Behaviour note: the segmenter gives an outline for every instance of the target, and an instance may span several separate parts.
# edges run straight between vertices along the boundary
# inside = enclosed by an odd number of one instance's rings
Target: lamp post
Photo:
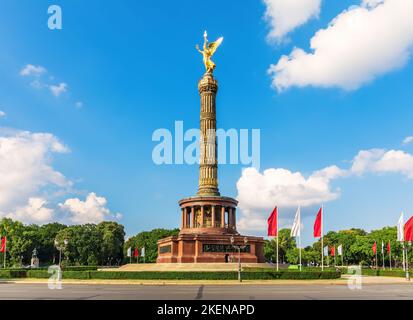
[[[61,269],[61,260],[63,247],[60,244],[59,246],[59,242],[55,239],[54,243],[56,248],[59,250],[59,266]],[[68,244],[68,240],[66,239],[64,239],[64,246],[65,248]]]
[[[239,282],[242,282],[241,275],[241,250],[246,248],[247,246],[248,241],[247,237],[244,237],[244,245],[236,245],[235,242],[234,236],[231,236],[230,240],[233,247],[238,250],[238,278]]]

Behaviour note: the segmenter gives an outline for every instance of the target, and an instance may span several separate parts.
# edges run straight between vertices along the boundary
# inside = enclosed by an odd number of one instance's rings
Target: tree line
[[[125,235],[124,226],[116,222],[107,221],[96,224],[73,225],[69,226],[58,223],[51,223],[39,226],[35,224],[26,225],[8,218],[2,218],[0,222],[0,236],[7,236],[6,262],[8,267],[18,267],[30,265],[33,252],[35,248],[41,265],[45,266],[59,263],[60,253],[62,265],[114,266],[130,262],[126,255],[127,248],[132,247],[141,249],[144,245],[146,253],[145,262],[155,262],[157,255],[157,241],[162,238],[177,234],[180,230],[155,229],[151,231],[141,232],[125,241]],[[4,254],[0,253],[0,262],[3,267]]]
[[[49,265],[58,263],[61,248],[62,265],[86,265],[113,266],[136,261],[135,257],[127,258],[127,248],[138,249],[140,256],[142,247],[145,247],[145,263],[156,262],[157,254],[157,240],[178,234],[180,229],[157,229],[141,232],[125,240],[124,226],[116,222],[103,222],[96,224],[73,225],[69,226],[58,223],[51,223],[39,226],[34,224],[26,225],[8,218],[2,218],[0,222],[0,236],[7,236],[7,247],[6,258],[7,266],[16,267],[30,264],[33,251],[36,248],[41,265]],[[402,259],[402,246],[397,240],[397,227],[386,227],[381,229],[368,232],[361,229],[355,229],[336,231],[331,231],[324,235],[324,246],[336,246],[336,264],[341,265],[341,256],[337,256],[337,247],[342,244],[343,252],[343,261],[345,265],[357,264],[368,265],[374,265],[375,256],[372,249],[373,243],[377,243],[378,266],[382,266],[381,244],[383,240],[385,247],[384,263],[389,266],[389,257],[386,247],[390,240],[392,264],[393,268],[397,262],[400,267]],[[290,237],[290,229],[281,229],[279,233],[279,261],[291,264],[298,264],[299,254],[295,239]],[[307,265],[321,264],[321,242],[318,241],[302,249],[302,264]],[[267,260],[276,262],[276,240],[271,240],[265,240],[264,253]],[[334,264],[334,260],[329,251],[329,258],[325,257],[325,263]],[[3,266],[4,255],[0,254],[0,265]],[[409,249],[409,259],[413,257]],[[142,262],[144,258],[140,257],[138,261]]]
[[[391,256],[391,263],[394,268],[396,264],[400,267],[402,263],[402,244],[397,241],[397,227],[384,227],[384,228],[367,232],[361,229],[353,229],[337,231],[331,231],[324,235],[323,242],[324,246],[328,246],[328,257],[324,257],[324,264],[334,265],[334,258],[331,254],[331,248],[335,245],[335,261],[336,265],[341,265],[342,261],[346,265],[362,264],[364,266],[375,266],[375,255],[372,248],[374,243],[377,242],[377,254],[378,266],[382,266],[383,259],[382,250],[382,241],[384,244],[384,260],[385,266],[390,266],[390,257],[387,249],[387,245],[390,240]],[[292,264],[298,264],[299,258],[299,249],[297,248],[296,239],[290,237],[290,229],[282,229],[279,233],[279,258],[281,262]],[[311,245],[302,249],[302,261],[303,265],[317,265],[321,264],[321,241],[319,240]],[[264,251],[266,259],[276,261],[276,239],[265,240]],[[337,249],[339,245],[342,245],[343,260],[338,254]],[[409,247],[409,261],[413,256]]]

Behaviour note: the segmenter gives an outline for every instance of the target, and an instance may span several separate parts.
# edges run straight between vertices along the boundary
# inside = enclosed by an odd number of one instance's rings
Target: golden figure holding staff
[[[203,55],[203,60],[207,73],[212,73],[216,66],[215,64],[211,59],[215,52],[222,42],[223,41],[223,37],[221,37],[214,42],[208,42],[207,36],[207,32],[205,30],[204,35],[204,40],[203,51],[200,50],[199,45],[196,45],[196,49]]]

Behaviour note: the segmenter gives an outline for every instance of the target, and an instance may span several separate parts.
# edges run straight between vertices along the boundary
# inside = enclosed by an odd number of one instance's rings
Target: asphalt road
[[[46,283],[30,284],[0,282],[0,299],[35,299],[44,300],[57,299],[103,300],[108,299],[119,300],[150,300],[154,299],[167,300],[196,300],[200,299],[223,300],[239,299],[244,300],[264,300],[269,299],[274,300],[303,299],[307,300],[320,299],[413,299],[413,285],[405,284],[389,284],[381,285],[377,284],[365,285],[361,289],[351,290],[345,285],[315,285],[310,284],[298,285],[193,285],[145,285],[69,284],[63,284],[63,289],[50,290]]]

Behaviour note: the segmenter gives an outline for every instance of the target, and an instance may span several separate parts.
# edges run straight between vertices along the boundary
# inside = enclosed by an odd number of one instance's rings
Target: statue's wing
[[[222,37],[221,37],[214,42],[209,43],[208,45],[208,49],[210,50],[212,56],[214,54],[217,49],[221,44],[224,38]]]

